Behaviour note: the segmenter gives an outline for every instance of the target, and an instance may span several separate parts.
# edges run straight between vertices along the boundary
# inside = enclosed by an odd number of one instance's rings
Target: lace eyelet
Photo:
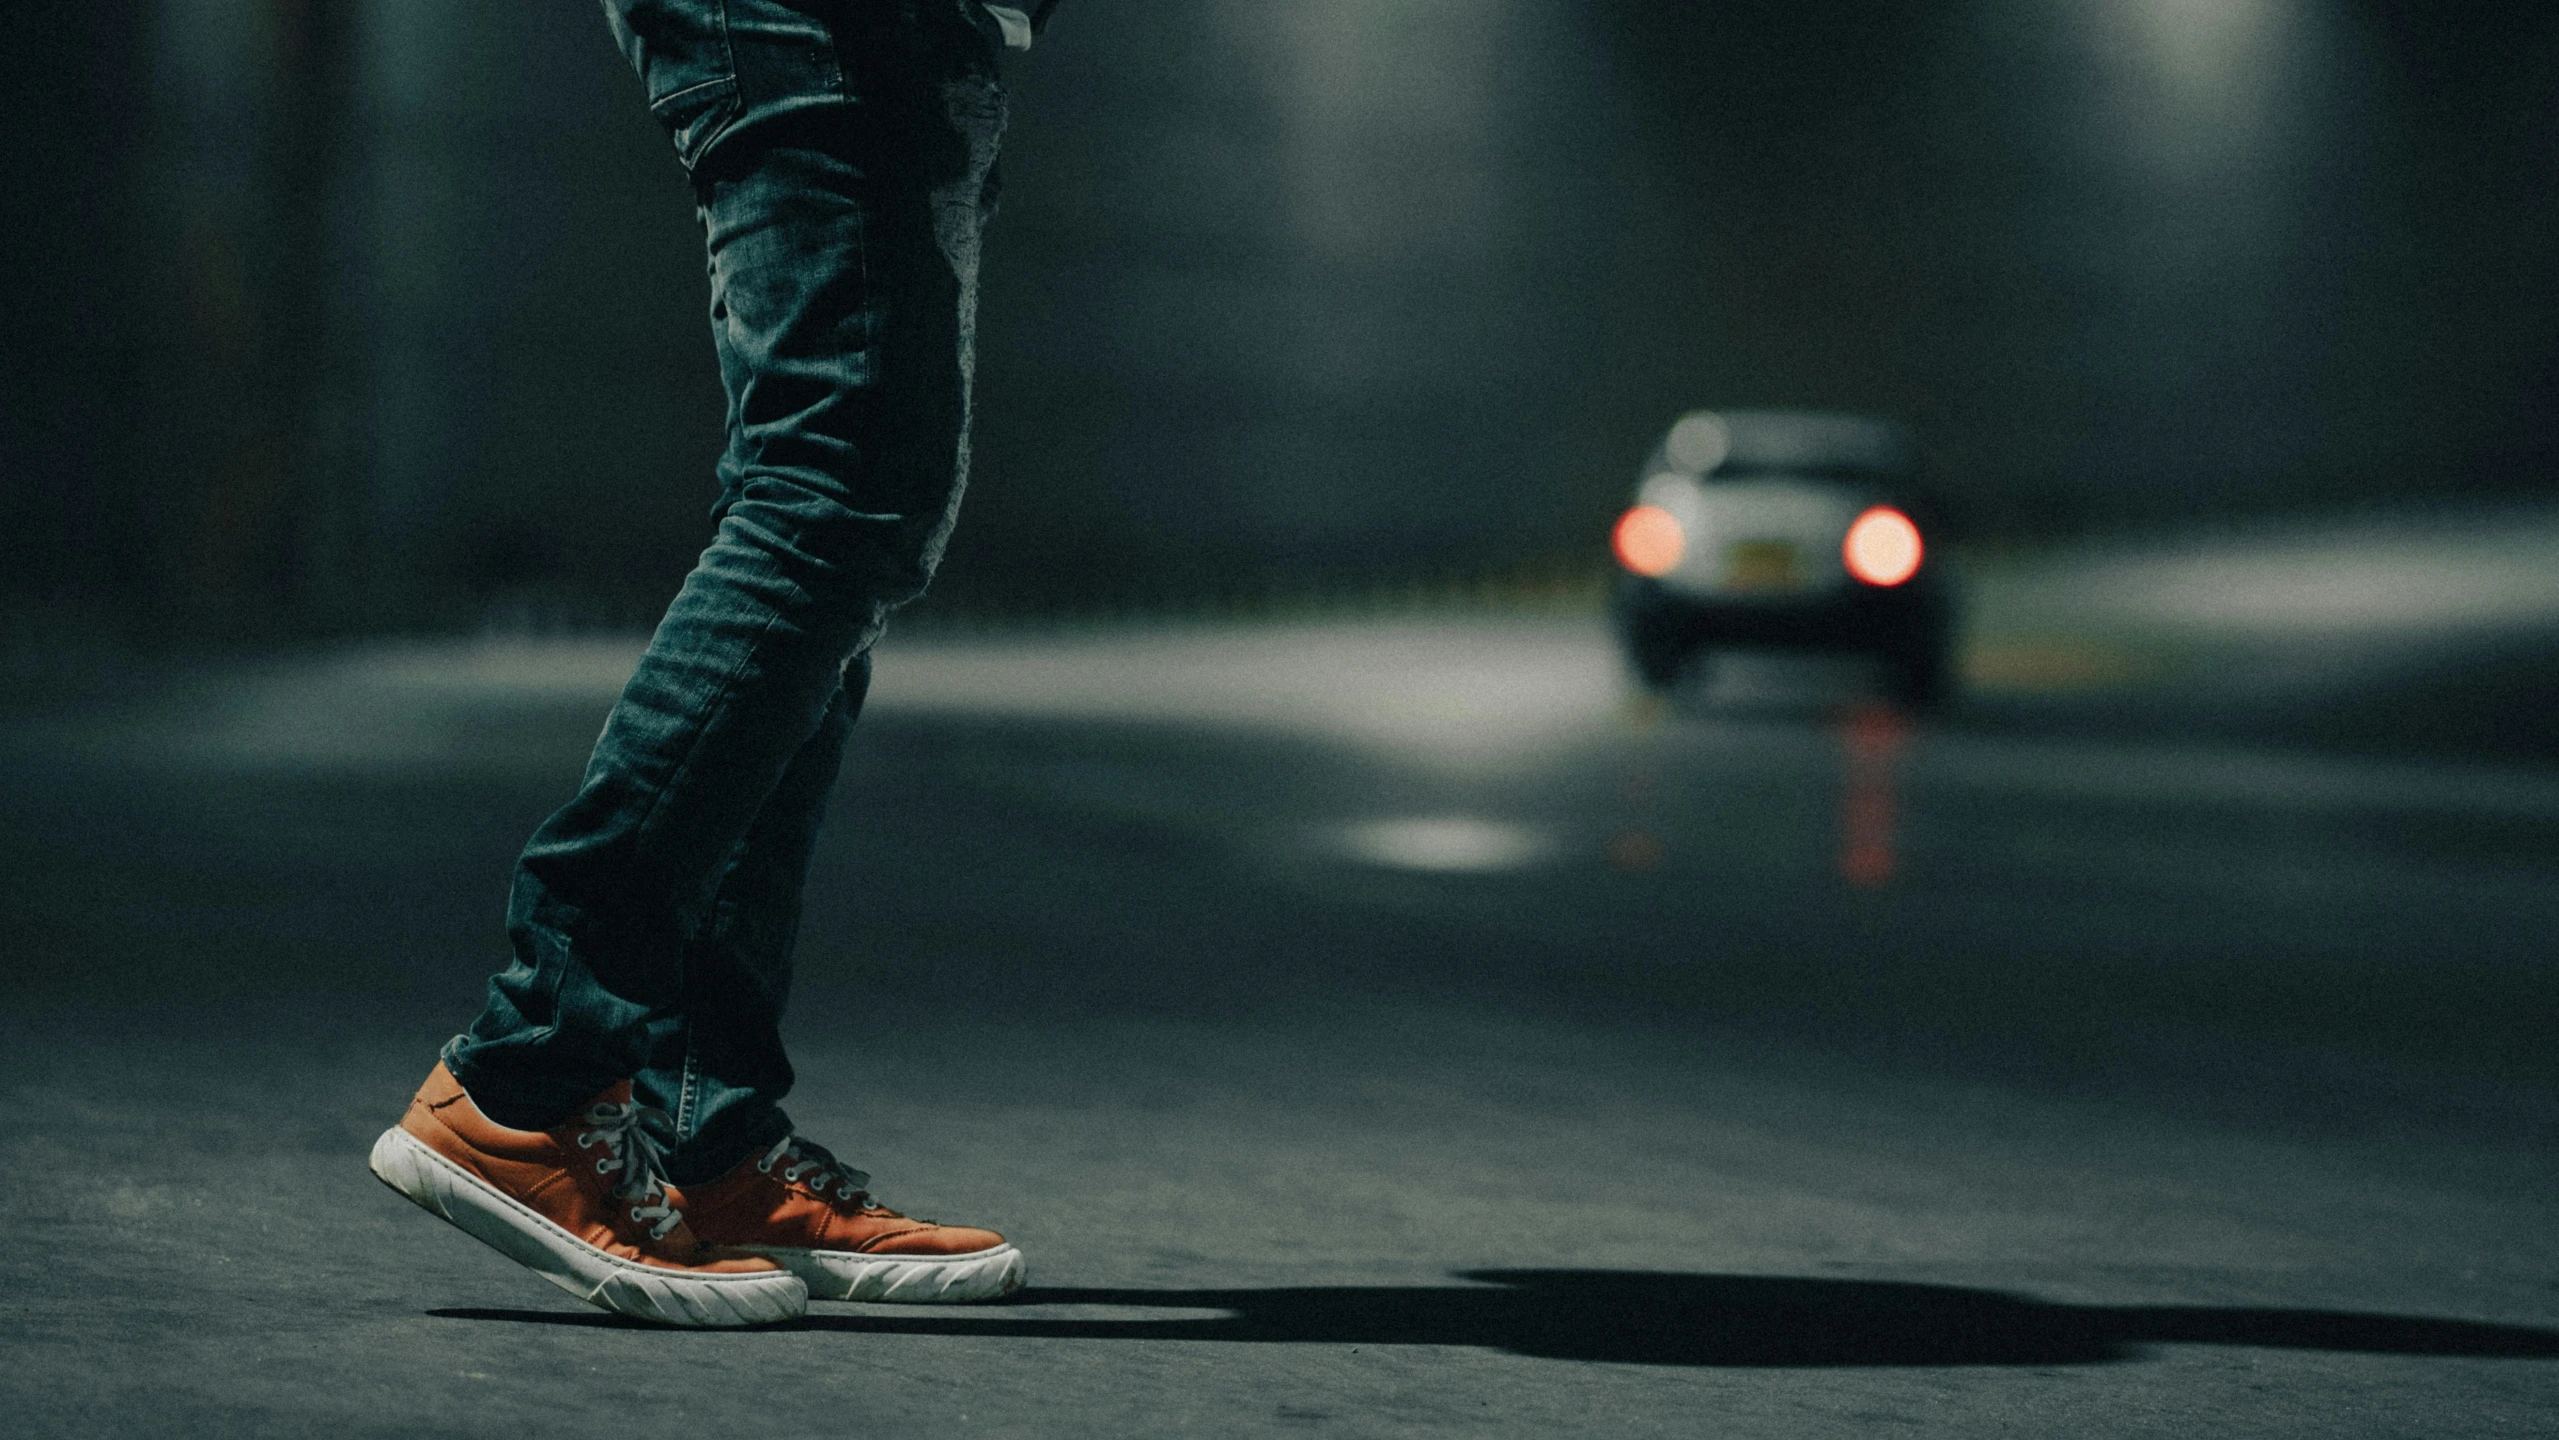
[[[610,1173],[612,1166],[611,1157],[601,1157],[594,1163],[595,1173],[602,1174]]]

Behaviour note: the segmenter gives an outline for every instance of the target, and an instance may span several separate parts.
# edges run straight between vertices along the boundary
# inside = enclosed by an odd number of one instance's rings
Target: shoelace
[[[806,1173],[810,1188],[821,1193],[834,1184],[838,1199],[850,1200],[860,1196],[864,1209],[884,1209],[877,1199],[866,1194],[871,1176],[839,1161],[823,1147],[794,1135],[785,1135],[756,1163],[758,1172],[773,1175],[775,1166],[786,1158],[794,1162],[781,1171],[781,1179],[798,1184]]]
[[[590,1107],[583,1118],[592,1127],[575,1136],[575,1143],[582,1151],[602,1139],[608,1153],[594,1162],[597,1174],[623,1174],[611,1192],[619,1199],[639,1201],[629,1210],[631,1220],[650,1224],[649,1237],[662,1240],[683,1221],[682,1213],[671,1204],[665,1182],[664,1159],[671,1146],[672,1123],[664,1111],[630,1102],[602,1102]]]

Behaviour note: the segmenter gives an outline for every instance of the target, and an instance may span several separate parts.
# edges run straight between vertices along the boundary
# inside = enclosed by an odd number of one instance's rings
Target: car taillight
[[[1677,568],[1686,550],[1686,537],[1681,522],[1669,511],[1656,505],[1637,505],[1624,513],[1614,527],[1611,546],[1617,559],[1630,573],[1649,578],[1662,576]]]
[[[1907,581],[1919,570],[1925,550],[1917,527],[1906,514],[1889,506],[1876,506],[1863,511],[1849,527],[1842,545],[1843,560],[1850,575],[1862,583],[1880,587],[1897,586]]]

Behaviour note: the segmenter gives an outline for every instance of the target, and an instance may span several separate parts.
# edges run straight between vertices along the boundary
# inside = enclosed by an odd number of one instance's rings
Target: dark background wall
[[[2201,515],[2547,491],[2559,480],[2559,7],[2375,0],[1723,0],[1070,0],[1048,40],[1020,64],[1006,206],[989,258],[978,475],[940,603],[1012,607],[1335,587],[1582,564],[1658,426],[1693,404],[1813,403],[1890,412],[1920,427],[1964,523],[1983,535],[2171,523]],[[700,543],[718,420],[688,192],[585,0],[169,0],[56,6],[11,0],[4,44],[24,117],[0,251],[17,305],[0,347],[0,592],[21,632],[73,617],[142,637],[644,619]]]

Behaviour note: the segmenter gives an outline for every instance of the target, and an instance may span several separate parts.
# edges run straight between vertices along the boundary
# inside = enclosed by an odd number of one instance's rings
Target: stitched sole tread
[[[763,1247],[747,1247],[780,1263],[804,1281],[812,1298],[881,1303],[930,1304],[978,1303],[1000,1299],[1022,1288],[1027,1264],[1020,1250],[1006,1243],[978,1253],[943,1257],[885,1256],[849,1252]]]
[[[806,1313],[807,1286],[791,1272],[726,1275],[687,1274],[624,1260],[596,1248],[438,1154],[404,1130],[394,1126],[373,1145],[369,1163],[374,1175],[399,1194],[586,1302],[612,1312],[655,1323],[692,1328],[755,1326],[789,1320]]]

